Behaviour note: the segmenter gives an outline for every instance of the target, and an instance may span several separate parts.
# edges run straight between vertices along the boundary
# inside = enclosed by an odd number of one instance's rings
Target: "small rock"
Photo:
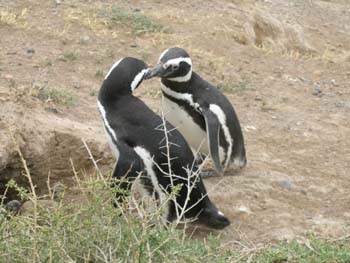
[[[65,55],[59,55],[58,58],[59,61],[65,62],[68,60],[63,56]]]
[[[258,96],[257,96],[253,99],[256,101],[262,101],[262,98]]]
[[[251,125],[246,125],[248,126],[244,126],[244,130],[247,132],[251,131],[252,130],[257,130],[257,128],[256,127]]]
[[[337,82],[333,79],[332,78],[331,82],[333,86],[338,87],[339,85],[340,84],[336,83]]]
[[[288,179],[280,181],[277,183],[283,188],[289,190],[293,190],[294,188],[294,186],[290,180],[291,179]]]
[[[135,48],[139,46],[136,44],[131,44],[130,47]]]
[[[237,208],[237,212],[239,212],[241,214],[245,214],[249,215],[252,214],[252,211],[247,207],[243,205],[242,205]]]
[[[57,207],[57,203],[55,201],[51,200],[37,200],[37,204],[38,212],[40,212],[44,211],[48,209],[52,209],[56,207]],[[26,215],[35,213],[34,212],[34,203],[31,201],[26,201],[22,206],[20,210],[20,213]]]
[[[81,87],[80,83],[76,81],[76,82],[73,83],[73,87],[76,89],[80,89]]]
[[[345,102],[344,102],[340,101],[342,102],[337,102],[335,103],[335,107],[341,108],[345,107],[346,103],[345,105]]]
[[[320,96],[322,92],[320,89],[316,88],[312,91],[312,95],[316,96]]]
[[[26,50],[27,54],[31,54],[31,55],[35,53],[35,50],[33,48],[29,48]]]
[[[53,107],[46,107],[45,110],[49,112],[51,112],[55,114],[58,114],[59,113],[57,109]]]
[[[79,41],[81,45],[82,44],[88,44],[90,41],[90,37],[87,35],[83,35],[85,36],[81,36]]]
[[[305,189],[301,189],[300,192],[305,195],[307,195],[307,191]]]
[[[55,0],[56,4],[56,5],[60,5],[61,4],[61,0]]]
[[[13,78],[13,76],[9,74],[7,74],[3,77],[7,80],[12,80]]]
[[[17,214],[19,212],[22,205],[22,203],[20,201],[16,200],[12,200],[10,201],[5,205],[5,209],[10,212],[14,214]]]

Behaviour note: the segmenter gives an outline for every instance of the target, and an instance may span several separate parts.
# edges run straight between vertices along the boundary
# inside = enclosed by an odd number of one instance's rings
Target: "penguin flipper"
[[[220,123],[217,117],[213,112],[208,109],[201,109],[201,111],[205,119],[206,124],[207,138],[208,141],[210,154],[212,159],[214,163],[215,170],[220,174],[224,173],[223,172],[223,169],[220,161],[219,152],[219,145],[220,145],[219,141]]]

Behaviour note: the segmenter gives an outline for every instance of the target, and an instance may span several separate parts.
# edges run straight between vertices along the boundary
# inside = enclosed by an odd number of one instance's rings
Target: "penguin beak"
[[[145,80],[150,79],[154,77],[163,77],[161,76],[165,73],[166,69],[163,68],[163,64],[161,63],[158,64],[154,67],[149,69],[144,76],[144,78]]]

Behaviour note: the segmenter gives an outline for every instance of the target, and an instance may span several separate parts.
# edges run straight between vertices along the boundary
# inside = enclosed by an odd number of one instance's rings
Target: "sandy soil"
[[[195,71],[219,87],[229,97],[237,112],[244,130],[248,160],[247,168],[239,171],[229,170],[224,178],[205,179],[212,198],[232,222],[231,226],[219,233],[225,241],[248,240],[254,243],[302,237],[311,232],[340,237],[348,230],[350,220],[350,92],[349,88],[350,70],[350,4],[347,0],[243,1],[238,0],[190,1],[62,1],[59,5],[54,1],[35,0],[16,1],[0,1],[0,134],[0,187],[3,192],[5,180],[15,178],[25,186],[25,180],[21,175],[21,166],[9,136],[10,127],[23,151],[39,189],[45,192],[47,173],[51,171],[52,181],[72,182],[71,158],[78,171],[92,171],[92,165],[81,141],[87,141],[100,165],[108,170],[113,161],[110,157],[101,121],[96,108],[96,96],[104,75],[112,64],[122,56],[140,57],[150,64],[155,64],[159,55],[166,47],[181,46],[188,50],[193,59]],[[160,32],[137,32],[123,22],[116,23],[111,10],[112,5],[133,14],[143,14],[166,28]],[[159,81],[153,80],[140,87],[137,93],[155,111],[159,109],[160,96]],[[197,236],[204,236],[209,230],[197,229]]]

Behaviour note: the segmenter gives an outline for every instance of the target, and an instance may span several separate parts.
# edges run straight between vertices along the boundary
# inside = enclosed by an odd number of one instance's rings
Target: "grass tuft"
[[[106,20],[107,24],[111,27],[119,27],[117,26],[127,27],[131,28],[133,32],[138,34],[149,33],[164,32],[164,27],[160,24],[154,21],[150,18],[138,12],[133,12],[127,11],[123,9],[115,7],[107,8],[101,9],[97,11],[98,16]]]
[[[97,78],[101,78],[105,76],[105,72],[101,69],[97,69],[95,73],[95,77]]]
[[[72,52],[66,52],[64,53],[63,54],[63,55],[59,57],[59,60],[64,61],[74,61],[78,59],[78,57],[76,53]]]
[[[26,17],[27,13],[27,9],[23,9],[19,14],[15,13],[8,10],[0,10],[0,26],[3,25],[11,26],[17,28],[24,28],[27,26]]]
[[[53,102],[59,104],[60,104],[71,107],[77,105],[78,100],[76,96],[75,96],[70,92],[64,89],[60,88],[50,88],[44,87],[40,89],[39,89],[37,94],[35,94],[39,99],[45,102]]]

